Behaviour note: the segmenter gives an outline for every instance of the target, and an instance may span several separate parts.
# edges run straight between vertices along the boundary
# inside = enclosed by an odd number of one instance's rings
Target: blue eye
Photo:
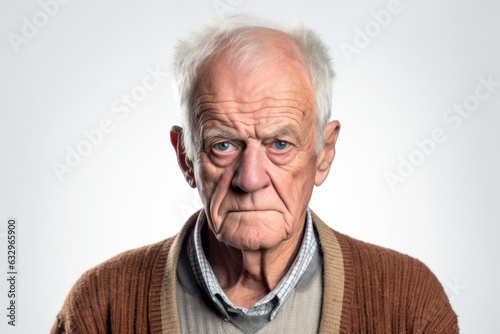
[[[225,152],[231,149],[233,145],[228,142],[221,142],[216,144],[215,144],[214,148],[218,151]]]
[[[274,148],[278,150],[283,150],[287,148],[288,148],[289,144],[288,142],[284,141],[277,141],[273,143]]]

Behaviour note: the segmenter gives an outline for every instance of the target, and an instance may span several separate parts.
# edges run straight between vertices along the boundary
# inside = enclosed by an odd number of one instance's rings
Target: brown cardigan
[[[313,221],[318,232],[323,256],[324,283],[320,333],[458,333],[457,318],[450,305],[442,287],[436,278],[424,264],[408,256],[393,251],[356,240],[332,230],[313,214]],[[180,326],[176,303],[176,270],[178,257],[186,232],[195,220],[197,215],[193,215],[178,235],[156,244],[125,252],[86,272],[73,287],[52,329],[52,333],[135,333],[180,333]]]

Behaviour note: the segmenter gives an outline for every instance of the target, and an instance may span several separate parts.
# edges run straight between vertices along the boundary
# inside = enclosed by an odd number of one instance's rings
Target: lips
[[[250,210],[229,210],[226,212],[231,213],[237,213],[250,212],[254,212],[269,211],[267,210],[259,210],[254,209]]]
[[[227,210],[227,213],[244,213],[261,212],[276,211],[278,210],[272,209],[240,209],[236,210]]]

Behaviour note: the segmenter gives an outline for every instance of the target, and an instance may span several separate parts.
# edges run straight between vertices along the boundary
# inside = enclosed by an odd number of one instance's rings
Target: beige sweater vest
[[[243,315],[233,315],[234,322],[224,319],[212,305],[208,297],[204,299],[194,277],[189,263],[185,244],[179,259],[177,271],[176,300],[182,333],[188,334],[219,333],[235,334],[296,333],[300,334],[309,333],[317,333],[319,328],[321,313],[323,283],[322,276],[322,257],[318,250],[292,292],[285,301],[274,318],[270,321],[265,317],[247,317]]]
[[[273,320],[268,323],[256,333],[260,334],[293,333],[301,334],[310,333],[317,333],[319,326],[321,313],[322,291],[322,286],[321,271],[318,271],[314,276],[307,289],[303,291],[294,290],[288,298]],[[230,334],[253,333],[253,331],[243,331],[239,329],[230,322],[226,321],[212,310],[208,308],[206,304],[198,294],[192,295],[177,284],[177,301],[182,333],[189,334],[213,334],[217,333],[224,334]]]

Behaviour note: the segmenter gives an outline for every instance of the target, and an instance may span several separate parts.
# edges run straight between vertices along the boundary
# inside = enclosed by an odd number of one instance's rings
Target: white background
[[[328,181],[315,191],[311,206],[332,228],[357,238],[401,251],[424,261],[443,283],[454,307],[463,333],[498,333],[499,261],[500,178],[499,127],[500,86],[495,88],[460,125],[443,120],[448,109],[472,99],[480,76],[500,82],[500,5],[495,1],[419,1],[401,0],[387,26],[377,25],[372,13],[388,8],[389,1],[257,1],[244,0],[154,1],[73,1],[63,5],[44,23],[41,4],[33,0],[1,0],[0,79],[0,242],[1,272],[7,273],[6,229],[8,217],[18,218],[18,271],[17,327],[7,326],[7,281],[0,280],[0,332],[5,333],[47,333],[71,286],[85,270],[122,251],[164,239],[178,231],[188,214],[200,206],[197,196],[182,179],[169,140],[169,128],[179,122],[169,74],[126,116],[113,112],[112,104],[141,85],[148,68],[168,71],[175,42],[207,18],[245,11],[280,20],[298,19],[317,31],[331,48],[337,74],[334,90],[333,114],[342,124],[337,156]],[[87,140],[83,132],[98,128],[104,118],[114,125],[71,172],[64,173],[59,181],[52,164],[66,164],[66,155]],[[411,156],[420,165],[392,190],[386,179],[386,172],[396,173],[399,165]],[[428,139],[435,128],[441,128],[446,139],[425,156],[414,142]],[[355,47],[357,29],[371,28],[369,42],[349,57],[340,48],[349,44]],[[16,47],[10,40],[14,34],[23,38],[24,17],[32,23],[38,18],[39,30]]]

